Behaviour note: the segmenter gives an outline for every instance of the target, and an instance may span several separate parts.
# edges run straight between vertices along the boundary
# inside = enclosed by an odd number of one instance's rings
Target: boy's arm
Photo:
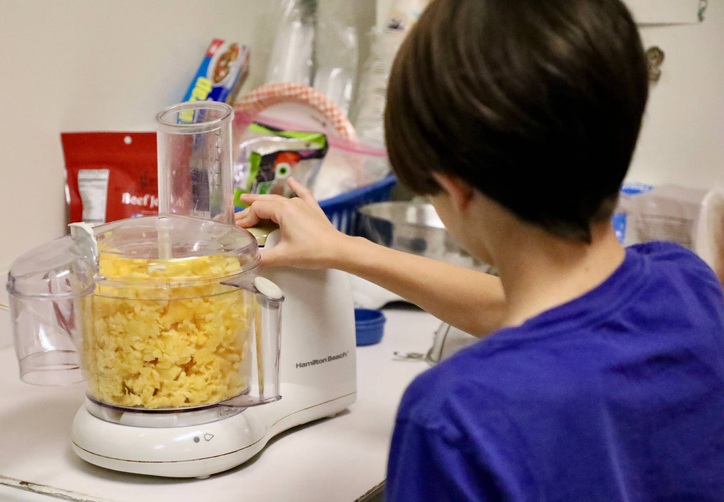
[[[459,329],[477,336],[483,336],[499,328],[504,305],[503,289],[499,278],[491,275],[385,247],[360,237],[349,237],[340,245],[330,267],[343,270],[368,280],[408,300],[443,321]]]
[[[333,268],[345,271],[377,284],[417,305],[441,320],[463,331],[480,336],[487,334],[499,327],[504,305],[503,289],[498,277],[388,248],[359,237],[352,237],[339,232],[330,222],[311,193],[294,179],[288,178],[289,187],[299,196],[291,199],[278,196],[243,195],[242,200],[251,206],[236,215],[236,225],[246,228],[257,225],[260,221],[271,220],[279,225],[282,236],[276,245],[262,251],[262,266],[289,266],[305,268]]]

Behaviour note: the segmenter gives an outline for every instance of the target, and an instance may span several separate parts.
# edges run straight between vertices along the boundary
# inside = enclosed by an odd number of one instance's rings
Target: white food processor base
[[[71,437],[73,450],[82,459],[98,466],[118,471],[166,477],[203,478],[232,468],[243,463],[262,450],[272,435],[254,409],[250,409],[213,422],[187,426],[147,427],[109,422],[92,415],[84,404],[76,414],[73,424]]]

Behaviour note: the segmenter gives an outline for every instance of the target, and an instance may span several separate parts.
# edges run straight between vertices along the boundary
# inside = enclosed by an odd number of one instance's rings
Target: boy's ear
[[[474,189],[460,178],[441,172],[433,172],[432,175],[438,183],[449,195],[455,208],[459,210],[465,210],[474,197]]]

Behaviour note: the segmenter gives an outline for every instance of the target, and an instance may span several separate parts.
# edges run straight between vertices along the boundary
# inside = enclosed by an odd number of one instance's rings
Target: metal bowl
[[[429,203],[391,201],[368,204],[359,208],[360,218],[363,235],[374,242],[398,250],[486,272],[491,272],[491,267],[468,254],[454,241],[445,228],[434,207]]]

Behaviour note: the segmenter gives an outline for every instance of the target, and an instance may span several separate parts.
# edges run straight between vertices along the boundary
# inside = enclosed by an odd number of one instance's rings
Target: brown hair
[[[610,217],[635,148],[648,93],[646,61],[636,25],[625,6],[618,0],[432,0],[399,49],[390,77],[385,115],[385,136],[390,159],[401,182],[419,194],[434,194],[440,190],[430,172],[444,172],[458,177],[523,219],[563,237],[590,243],[590,223]]]

